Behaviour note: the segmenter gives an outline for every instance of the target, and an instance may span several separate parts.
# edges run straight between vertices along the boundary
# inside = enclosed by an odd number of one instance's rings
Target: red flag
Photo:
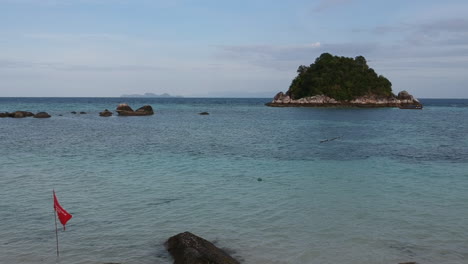
[[[68,221],[72,218],[72,215],[70,214],[64,209],[62,207],[59,203],[54,191],[53,190],[54,202],[54,210],[55,210],[60,221],[63,226],[63,227],[65,231],[65,226]]]

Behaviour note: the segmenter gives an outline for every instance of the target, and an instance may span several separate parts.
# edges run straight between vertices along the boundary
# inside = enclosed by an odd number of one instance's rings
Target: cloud
[[[336,54],[342,56],[347,56],[354,57],[360,55],[369,55],[380,47],[375,43],[327,43],[315,42],[310,44],[298,45],[288,45],[284,46],[278,45],[240,45],[218,46],[219,51],[217,55],[219,59],[225,59],[231,61],[235,61],[243,63],[284,72],[289,72],[296,69],[300,65],[307,65],[313,63],[316,57],[325,52]]]
[[[107,33],[27,33],[20,35],[26,39],[30,39],[36,41],[41,41],[61,44],[64,43],[68,44],[72,44],[81,43],[79,44],[88,43],[94,45],[101,43],[108,45],[109,43],[113,45],[120,44],[124,44],[144,46],[149,46],[154,45],[154,42],[148,40],[135,37],[127,35],[111,34]]]
[[[408,44],[422,46],[446,44],[449,45],[457,45],[466,43],[468,40],[468,19],[464,18],[446,18],[444,19],[439,19],[431,21],[427,21],[410,23],[403,23],[392,25],[382,25],[374,27],[369,31],[373,34],[378,35],[400,35],[400,38]],[[366,30],[358,30],[355,32],[362,32]]]
[[[376,49],[377,45],[376,43],[327,43],[323,44],[320,42],[314,42],[314,43],[302,45],[289,45],[285,46],[273,45],[240,45],[218,46],[222,51],[235,57],[245,57],[271,59],[277,61],[293,61],[309,57],[315,54],[326,52],[341,54],[354,54],[367,53]]]
[[[321,12],[334,7],[343,5],[352,2],[352,0],[321,0],[318,4],[313,10],[315,12]]]
[[[53,62],[32,62],[13,60],[4,59],[0,59],[0,69],[26,69],[26,68],[47,70],[68,71],[97,71],[101,72],[124,71],[162,71],[169,69],[165,67],[156,66],[152,65],[128,65],[124,64],[118,65],[92,65],[76,64],[72,64]]]

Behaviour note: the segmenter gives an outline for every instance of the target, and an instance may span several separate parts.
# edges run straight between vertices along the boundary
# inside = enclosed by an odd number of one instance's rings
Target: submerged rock
[[[210,242],[189,232],[184,232],[169,238],[165,244],[167,249],[174,258],[174,264],[239,264],[239,262],[220,249],[215,246]]]
[[[72,114],[77,114],[77,112],[75,111],[71,111]]]
[[[139,116],[152,115],[155,113],[150,105],[146,105],[140,108],[135,111],[127,104],[119,104],[116,110],[119,116]]]
[[[209,115],[209,113],[207,112],[203,112],[199,113],[199,115]]]
[[[107,109],[103,110],[105,111],[99,113],[99,116],[105,117],[109,117],[113,115],[113,113]]]
[[[87,114],[87,113],[82,111],[82,112],[79,113],[81,114]]]
[[[40,112],[36,114],[35,113],[34,118],[49,118],[52,116],[50,115],[46,112]]]

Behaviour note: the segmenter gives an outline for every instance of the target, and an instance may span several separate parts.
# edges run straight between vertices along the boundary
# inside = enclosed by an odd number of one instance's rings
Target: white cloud
[[[316,43],[311,43],[310,46],[313,47],[320,47],[321,45],[321,43],[319,42],[314,42]]]

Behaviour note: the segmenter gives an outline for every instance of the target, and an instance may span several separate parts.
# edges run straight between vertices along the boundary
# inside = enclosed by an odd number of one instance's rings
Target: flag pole
[[[55,203],[54,204],[54,214],[55,226],[56,240],[56,244],[57,260],[59,257],[59,248],[58,233],[57,220],[57,216],[56,212]],[[54,198],[55,196],[55,191],[53,190]]]

